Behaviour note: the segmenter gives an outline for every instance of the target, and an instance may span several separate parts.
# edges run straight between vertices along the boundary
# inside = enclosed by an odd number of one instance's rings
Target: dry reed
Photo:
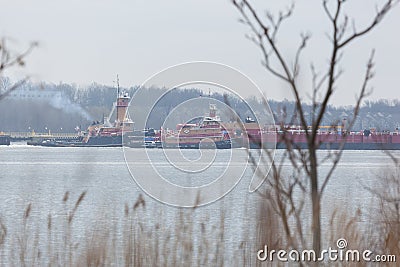
[[[275,210],[271,206],[267,199],[263,199],[258,206],[258,214],[252,228],[242,230],[245,236],[255,235],[257,240],[244,239],[234,252],[225,248],[227,236],[226,227],[226,215],[222,207],[217,218],[210,218],[209,214],[201,214],[201,218],[196,218],[196,209],[178,209],[171,225],[164,219],[165,215],[162,210],[152,215],[146,208],[146,200],[141,194],[133,204],[126,203],[121,210],[122,218],[104,213],[89,224],[83,233],[77,229],[79,208],[85,200],[86,192],[82,192],[74,203],[70,194],[67,191],[62,199],[63,212],[57,216],[50,212],[47,217],[46,225],[42,228],[31,218],[36,206],[30,203],[26,206],[21,220],[22,224],[16,236],[11,236],[5,223],[0,218],[0,265],[5,266],[168,266],[285,266],[274,262],[259,262],[255,253],[265,245],[272,249],[292,249],[285,240],[284,231]],[[358,224],[361,215],[358,210],[354,215],[336,207],[330,218],[330,226],[325,234],[329,244],[334,244],[338,238],[345,237],[353,248],[363,249],[369,246],[370,237],[366,236]],[[385,238],[373,242],[379,242],[379,252],[397,254],[399,239],[398,217],[393,218],[395,209],[384,209],[381,213],[386,215],[380,227]],[[149,218],[154,222],[149,225]],[[236,257],[229,257],[233,253]],[[47,233],[42,233],[44,228]]]

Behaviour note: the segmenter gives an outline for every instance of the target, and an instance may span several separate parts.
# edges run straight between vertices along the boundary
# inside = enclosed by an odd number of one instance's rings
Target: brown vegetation
[[[57,217],[49,213],[46,226],[37,225],[37,221],[31,216],[35,208],[35,203],[29,203],[24,211],[20,225],[14,225],[8,227],[19,228],[13,236],[8,235],[7,226],[0,221],[0,266],[189,266],[225,266],[225,225],[223,212],[215,223],[211,223],[208,216],[197,221],[193,218],[195,209],[178,209],[173,225],[167,225],[163,218],[164,214],[151,214],[152,221],[148,221],[149,215],[146,209],[146,202],[143,196],[139,195],[136,202],[131,205],[126,204],[123,208],[124,217],[112,216],[108,217],[108,211],[99,216],[97,220],[89,223],[86,229],[82,232],[80,219],[76,219],[81,205],[85,200],[86,192],[82,193],[75,202],[71,198],[70,193],[66,192],[62,199],[63,213]]]
[[[399,256],[398,254],[400,250],[400,207],[399,209],[400,201],[400,161],[393,156],[392,157],[394,164],[394,168],[382,170],[377,183],[375,184],[374,188],[368,188],[376,197],[377,204],[377,209],[372,211],[372,220],[374,231],[374,235],[371,239],[371,244],[378,253],[388,255],[395,255]]]
[[[249,229],[242,229],[244,238],[238,248],[233,251],[225,248],[228,239],[224,212],[219,214],[217,220],[210,220],[210,215],[202,215],[200,219],[195,218],[195,209],[176,209],[176,214],[172,225],[168,225],[162,211],[152,215],[146,208],[146,199],[140,194],[134,204],[121,206],[123,217],[109,216],[109,211],[100,214],[95,221],[89,222],[83,232],[79,213],[80,207],[85,200],[86,192],[81,193],[74,201],[68,191],[62,199],[63,211],[61,215],[55,216],[49,213],[46,226],[39,226],[31,214],[35,211],[35,203],[29,203],[22,213],[21,225],[5,225],[0,219],[0,266],[270,266],[279,266],[279,262],[259,262],[255,254],[266,245],[271,249],[284,249],[289,250],[294,248],[286,237],[285,228],[275,210],[268,201],[260,200],[257,215]],[[336,248],[336,241],[340,238],[346,238],[351,249],[370,249],[377,253],[388,255],[398,255],[400,237],[399,211],[394,204],[389,206],[386,199],[380,198],[379,216],[371,214],[376,219],[371,221],[367,229],[360,226],[361,211],[357,210],[353,215],[337,206],[331,214],[329,225],[323,232],[326,237],[326,245]],[[398,188],[400,177],[398,172],[387,178],[397,185],[393,197],[400,198]],[[300,237],[295,231],[292,236],[292,243],[301,243]],[[365,266],[363,262],[347,264],[345,266]],[[11,237],[8,232],[8,228],[18,230]],[[288,226],[295,227],[296,221],[291,220]],[[250,239],[246,240],[246,236],[256,236],[255,240]],[[379,191],[386,195],[387,191]],[[369,230],[376,233],[368,234]],[[149,223],[149,217],[154,220]],[[343,266],[343,262],[336,265]],[[371,213],[377,212],[371,209]]]
[[[304,64],[299,63],[311,37],[311,33],[304,33],[300,35],[300,41],[293,57],[287,57],[282,46],[278,40],[284,23],[293,16],[294,4],[284,11],[274,14],[268,10],[264,13],[257,10],[253,1],[245,0],[232,0],[232,3],[241,15],[241,22],[249,28],[250,32],[248,37],[262,53],[262,63],[267,72],[284,83],[289,89],[295,101],[295,109],[291,114],[284,106],[282,110],[283,115],[276,124],[281,125],[284,140],[287,148],[284,156],[290,161],[295,173],[290,177],[282,175],[281,171],[282,167],[281,162],[272,162],[272,174],[267,180],[271,184],[265,196],[277,213],[284,228],[285,237],[290,246],[295,248],[304,247],[311,243],[313,248],[318,254],[321,249],[322,235],[321,223],[322,197],[329,182],[340,161],[346,138],[341,144],[339,149],[328,154],[324,159],[316,152],[321,144],[317,141],[318,132],[332,98],[336,92],[342,72],[342,62],[343,54],[350,45],[376,28],[398,1],[392,0],[386,0],[376,9],[376,13],[364,27],[357,26],[354,20],[346,14],[347,0],[325,0],[321,3],[325,15],[330,26],[329,32],[327,33],[329,49],[326,58],[329,63],[318,69],[314,66],[315,62],[310,62],[311,68],[311,88],[305,88],[300,78],[304,70]],[[365,97],[369,95],[369,83],[374,75],[374,49],[369,58],[352,114],[347,129],[351,130],[358,116],[361,104]],[[296,124],[306,131],[307,149],[298,148],[294,142],[288,138],[287,127]],[[303,209],[304,200],[309,200],[311,209],[311,221],[308,228],[303,226],[310,220],[300,219]],[[309,124],[303,104],[304,98],[308,98],[312,102],[311,119]],[[330,162],[330,170],[325,174],[321,174],[320,167],[321,162]],[[301,191],[304,196],[293,202],[293,194],[297,191]],[[306,238],[304,233],[311,227],[312,238]],[[291,219],[296,220],[295,227],[288,227]],[[296,239],[292,238],[295,234],[300,238]],[[301,92],[308,92],[306,96]]]

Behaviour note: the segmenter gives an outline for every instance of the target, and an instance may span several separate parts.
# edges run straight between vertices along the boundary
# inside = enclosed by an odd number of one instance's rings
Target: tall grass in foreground
[[[133,205],[126,204],[123,208],[123,218],[105,215],[92,222],[83,230],[82,225],[78,225],[76,216],[81,205],[85,200],[86,192],[82,193],[76,200],[71,199],[70,193],[66,192],[62,200],[63,210],[61,216],[55,216],[49,213],[46,226],[38,225],[32,216],[32,211],[35,207],[34,203],[28,204],[24,212],[21,225],[5,225],[0,217],[0,266],[189,266],[221,266],[230,265],[225,263],[224,234],[225,230],[224,213],[220,213],[219,218],[211,223],[210,217],[205,217],[197,221],[193,218],[195,209],[178,209],[174,219],[174,225],[168,225],[161,210],[158,214],[152,214],[152,218],[155,222],[149,223],[145,200],[141,194]],[[8,228],[18,228],[13,235],[9,235]]]
[[[378,252],[382,254],[397,255],[397,261],[400,262],[400,254],[399,256],[400,248],[400,162],[395,162],[397,165],[394,170],[383,170],[378,181],[379,181],[371,191],[376,195],[378,203],[378,207],[376,211],[374,210],[373,219],[374,227],[376,235],[374,239],[376,245],[375,248]]]
[[[280,218],[267,199],[260,198],[257,215],[247,229],[243,229],[243,239],[238,247],[233,249],[226,248],[228,238],[224,210],[217,214],[206,214],[200,218],[196,218],[196,209],[177,209],[172,225],[167,223],[163,209],[151,215],[144,197],[140,194],[133,204],[125,204],[121,209],[122,216],[111,216],[106,212],[95,220],[87,222],[82,230],[81,219],[77,219],[80,208],[86,197],[86,192],[81,193],[75,200],[67,191],[61,200],[62,208],[61,215],[47,214],[47,225],[38,225],[32,214],[35,210],[35,203],[28,204],[23,211],[21,220],[13,225],[6,225],[4,218],[0,218],[0,266],[287,266],[287,263],[271,262],[259,262],[255,253],[266,245],[271,249],[294,249],[288,245]],[[334,208],[329,220],[329,225],[324,231],[324,240],[334,248],[338,238],[346,238],[351,249],[370,249],[376,253],[398,255],[400,236],[400,215],[399,211],[400,193],[400,174],[398,170],[384,175],[383,186],[376,190],[380,193],[378,210],[374,210],[368,230],[359,226],[362,211],[358,210],[353,214],[338,206]],[[329,262],[325,266],[369,266],[362,262],[355,263]],[[254,235],[256,239],[246,238]],[[300,238],[294,234],[293,239]],[[301,266],[308,266],[304,262]],[[210,219],[213,215],[218,217]],[[375,232],[370,235],[368,231]],[[296,224],[291,224],[295,229]],[[153,222],[149,223],[151,217]]]

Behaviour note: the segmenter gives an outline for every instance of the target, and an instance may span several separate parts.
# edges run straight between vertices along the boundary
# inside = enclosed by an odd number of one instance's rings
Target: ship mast
[[[117,73],[117,78],[116,82],[117,86],[117,101],[116,105],[118,105],[118,99],[120,95],[119,79],[119,77]],[[119,115],[118,112],[118,107],[116,110],[116,117],[118,121],[119,116],[117,115]]]
[[[116,103],[115,108],[116,106],[116,120],[115,125],[119,127],[123,126],[124,122],[126,124],[130,120],[128,112],[127,112],[130,100],[130,98],[127,92],[123,89],[121,91],[119,84],[119,78],[117,74],[117,92],[118,94]]]

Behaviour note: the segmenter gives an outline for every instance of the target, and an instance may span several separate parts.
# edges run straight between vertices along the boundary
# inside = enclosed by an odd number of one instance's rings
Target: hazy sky
[[[27,67],[20,71],[11,70],[5,74],[14,78],[31,75],[34,81],[61,82],[74,83],[84,86],[94,82],[112,85],[118,72],[122,86],[131,86],[140,84],[156,72],[175,64],[196,60],[214,61],[232,66],[250,77],[272,99],[290,98],[291,94],[280,81],[268,74],[260,65],[261,53],[244,35],[249,32],[246,27],[238,22],[239,14],[228,0],[73,0],[66,1],[52,0],[16,0],[10,1],[0,0],[0,36],[9,38],[8,46],[16,51],[21,50],[33,41],[38,41],[39,45],[27,60]],[[397,6],[374,32],[355,42],[344,54],[343,63],[344,73],[334,100],[334,104],[345,105],[354,103],[355,95],[362,82],[362,73],[371,49],[376,48],[376,75],[371,84],[375,87],[371,99],[388,98],[400,98],[399,88],[400,80],[400,38],[397,30],[400,25],[400,6]],[[306,90],[309,85],[309,67],[311,60],[318,67],[326,66],[329,49],[329,43],[325,34],[331,30],[322,9],[320,0],[297,0],[295,15],[282,29],[283,34],[279,39],[283,51],[288,58],[292,57],[299,40],[299,33],[307,31],[313,34],[307,51],[302,61],[304,74],[301,84]],[[354,0],[348,4],[349,15],[356,17],[357,25],[361,25],[370,20],[374,13],[374,3],[384,1]],[[266,8],[274,10],[285,7],[287,1],[257,1],[258,10],[263,13]]]

